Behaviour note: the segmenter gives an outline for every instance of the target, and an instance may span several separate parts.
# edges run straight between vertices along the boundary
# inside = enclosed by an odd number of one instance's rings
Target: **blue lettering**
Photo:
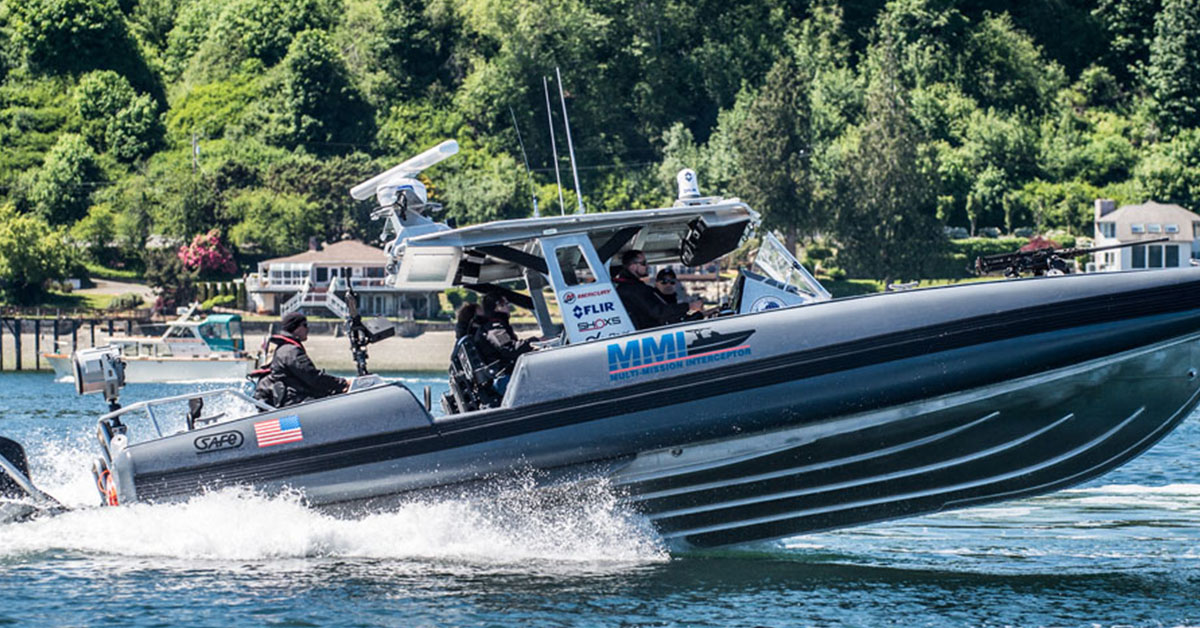
[[[686,356],[686,344],[683,332],[677,332],[672,334],[667,334],[660,337],[656,343],[656,338],[650,337],[642,339],[642,364],[674,359]]]
[[[610,344],[607,348],[608,354],[609,370],[612,371],[629,368],[641,365],[640,344],[635,340],[624,343],[624,348],[619,344]]]

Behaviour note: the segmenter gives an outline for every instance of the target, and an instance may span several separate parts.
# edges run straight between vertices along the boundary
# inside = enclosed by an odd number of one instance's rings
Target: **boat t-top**
[[[637,330],[615,290],[610,267],[623,251],[641,249],[650,263],[701,266],[734,252],[756,229],[759,215],[738,199],[700,196],[692,171],[681,172],[679,198],[673,207],[501,221],[454,229],[440,223],[417,175],[458,150],[448,141],[352,189],[354,198],[378,198],[388,240],[389,283],[432,290],[458,287],[499,295],[533,312],[543,338],[540,349],[520,356],[502,395],[494,385],[496,370],[469,340],[457,344],[440,413],[403,384],[359,376],[348,393],[285,408],[270,408],[233,389],[116,407],[120,362],[102,354],[84,356],[82,388],[104,392],[115,407],[98,422],[101,455],[93,465],[103,504],[172,501],[224,486],[247,485],[263,491],[299,490],[311,505],[346,512],[372,512],[432,491],[485,490],[499,479],[526,474],[544,487],[603,481],[675,547],[713,547],[771,539],[1026,497],[1080,484],[1130,460],[1164,437],[1196,407],[1200,385],[1200,268],[1028,278],[835,299],[767,232],[751,265],[739,271],[720,316]],[[8,488],[11,495],[37,490],[22,476]],[[186,401],[186,412],[164,409]]]

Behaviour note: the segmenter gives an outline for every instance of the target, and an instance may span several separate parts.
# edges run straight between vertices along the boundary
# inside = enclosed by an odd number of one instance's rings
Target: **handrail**
[[[145,410],[155,428],[158,438],[163,436],[162,430],[153,411],[153,407],[198,398],[205,398],[228,394],[247,402],[264,411],[277,409],[272,406],[250,396],[238,389],[232,388],[223,388],[212,390],[188,393],[134,403],[103,415],[98,419],[98,423],[103,424],[113,419],[138,410]]]

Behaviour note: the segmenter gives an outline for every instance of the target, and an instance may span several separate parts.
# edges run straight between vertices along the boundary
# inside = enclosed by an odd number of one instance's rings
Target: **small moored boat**
[[[118,347],[125,362],[125,378],[128,383],[147,383],[193,381],[235,381],[243,378],[256,366],[256,358],[246,353],[241,316],[234,314],[212,314],[198,320],[192,317],[195,305],[176,320],[169,323],[161,335],[154,337],[113,337],[109,344]],[[75,378],[71,354],[45,353],[42,357],[54,368],[56,380],[69,382]]]

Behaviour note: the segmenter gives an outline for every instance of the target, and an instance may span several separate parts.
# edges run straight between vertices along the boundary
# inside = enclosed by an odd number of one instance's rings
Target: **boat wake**
[[[179,504],[136,504],[120,508],[86,507],[57,516],[0,526],[0,562],[48,552],[75,552],[97,557],[179,559],[221,562],[319,558],[459,562],[502,569],[542,564],[563,568],[591,569],[664,562],[670,558],[662,542],[645,521],[622,509],[612,490],[593,484],[566,496],[558,494],[549,509],[540,493],[523,485],[502,491],[491,500],[456,498],[409,502],[389,511],[352,519],[340,518],[308,508],[298,493],[267,497],[239,488],[206,493]]]

